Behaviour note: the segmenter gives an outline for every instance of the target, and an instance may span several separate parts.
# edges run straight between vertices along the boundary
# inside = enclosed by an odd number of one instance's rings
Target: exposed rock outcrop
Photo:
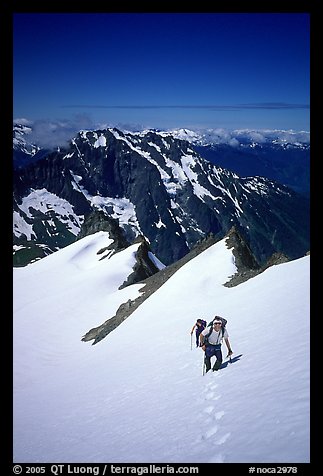
[[[142,281],[158,272],[159,270],[149,256],[150,248],[147,242],[143,236],[139,236],[135,241],[135,243],[141,243],[136,253],[136,262],[133,268],[133,273],[129,275],[127,280],[118,288],[121,289],[132,284]]]
[[[120,228],[118,221],[111,217],[107,216],[104,212],[99,210],[96,210],[88,215],[81,227],[80,232],[77,237],[78,240],[83,238],[88,235],[93,234],[99,231],[105,231],[109,233],[109,237],[114,241],[101,251],[102,253],[106,250],[113,250],[114,253],[127,248],[130,244],[125,237],[122,228]]]

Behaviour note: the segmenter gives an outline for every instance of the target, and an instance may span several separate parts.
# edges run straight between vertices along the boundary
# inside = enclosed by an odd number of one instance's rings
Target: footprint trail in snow
[[[225,458],[223,454],[219,453],[219,449],[227,440],[230,436],[230,432],[224,433],[221,429],[221,419],[225,416],[225,412],[219,409],[219,400],[221,399],[220,386],[217,382],[213,381],[215,375],[212,373],[204,377],[212,380],[207,382],[202,390],[199,402],[201,406],[201,410],[199,414],[199,419],[203,421],[202,429],[203,427],[202,433],[200,433],[195,444],[205,445],[208,441],[210,445],[210,458],[207,462],[224,462]]]

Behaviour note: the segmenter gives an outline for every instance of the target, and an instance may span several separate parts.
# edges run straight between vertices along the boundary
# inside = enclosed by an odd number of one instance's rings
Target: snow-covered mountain
[[[119,288],[133,270],[139,243],[112,254],[110,233],[102,231],[87,236],[33,264],[14,270],[14,462],[143,463],[220,463],[248,462],[253,463],[309,463],[309,286],[310,256],[271,267],[236,287],[223,286],[237,270],[237,261],[229,236],[209,246],[180,267],[112,332],[94,346],[82,341],[82,335],[114,314],[119,306],[142,295],[144,282]],[[215,314],[225,317],[233,354],[232,364],[225,360],[221,370],[202,375],[203,352],[191,345],[190,331],[197,317],[211,320]],[[156,256],[149,254],[159,268],[163,268]]]
[[[260,130],[228,130],[219,128],[193,131],[186,129],[177,129],[170,131],[173,136],[190,142],[196,151],[202,156],[214,164],[232,171],[241,176],[262,176],[279,182],[306,196],[310,195],[310,133],[304,131]]]
[[[41,159],[49,153],[49,149],[38,145],[32,136],[33,129],[32,124],[13,124],[13,166],[15,169],[23,167]]]
[[[19,124],[13,124],[13,150],[19,150],[28,154],[32,157],[40,148],[28,140],[28,135],[30,135],[32,131],[32,127],[27,125]]]
[[[125,133],[116,129],[94,131],[81,131],[71,142],[69,147],[51,153],[41,160],[15,172],[14,191],[14,252],[16,265],[23,265],[73,242],[78,234],[85,218],[94,210],[101,210],[107,215],[118,220],[129,242],[140,234],[149,241],[153,252],[166,264],[173,263],[187,253],[196,242],[210,233],[223,237],[233,225],[237,227],[244,236],[258,261],[262,264],[275,252],[281,252],[292,258],[303,256],[309,249],[309,201],[282,185],[261,177],[243,177],[214,165],[200,156],[188,141],[176,139],[171,134],[149,131],[138,133]]]
[[[190,143],[203,146],[209,146],[223,144],[230,145],[234,147],[238,146],[253,147],[257,145],[266,144],[278,145],[284,148],[297,148],[306,149],[310,148],[310,133],[305,131],[279,130],[268,130],[240,129],[232,130],[221,128],[217,128],[199,129],[193,130],[182,128],[168,130],[167,133],[171,133],[175,137],[182,140],[188,140]]]

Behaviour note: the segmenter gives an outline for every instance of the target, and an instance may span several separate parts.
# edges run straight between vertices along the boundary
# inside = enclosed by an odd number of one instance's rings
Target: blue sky
[[[310,76],[310,15],[305,13],[120,13],[62,13],[16,13],[14,17],[13,40],[14,118],[26,118],[32,120],[67,120],[81,123],[131,124],[160,128],[179,127],[207,127],[309,130]]]

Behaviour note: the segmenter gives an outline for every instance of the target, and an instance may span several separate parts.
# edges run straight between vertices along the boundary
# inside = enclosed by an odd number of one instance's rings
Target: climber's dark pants
[[[213,367],[213,370],[218,370],[220,367],[223,359],[222,357],[221,344],[214,345],[208,344],[205,351],[205,358],[206,372],[208,372],[211,368],[211,358],[212,356],[216,356],[216,361]]]

